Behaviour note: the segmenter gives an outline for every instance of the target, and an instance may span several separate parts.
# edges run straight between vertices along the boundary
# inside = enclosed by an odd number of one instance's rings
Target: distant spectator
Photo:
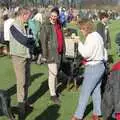
[[[63,27],[66,27],[66,21],[67,23],[66,17],[65,10],[66,9],[62,8],[60,14],[60,21]]]
[[[0,7],[0,42],[1,44],[4,40],[4,24],[3,15],[3,11]]]
[[[29,34],[30,32],[31,36],[32,34],[35,41],[36,47],[33,52],[32,58],[34,59],[32,60],[37,60],[37,63],[40,64],[41,54],[42,51],[41,50],[40,36],[40,32],[41,26],[43,22],[42,15],[41,13],[38,13],[37,9],[34,9],[32,12],[31,18],[29,19],[28,24]]]
[[[116,37],[115,42],[117,45],[117,51],[116,51],[118,56],[120,56],[120,32],[116,34]]]
[[[10,28],[14,20],[13,16],[9,15],[13,13],[8,13],[7,16],[6,20],[4,20],[4,40],[6,41],[10,41],[10,33],[9,35],[10,31]]]
[[[108,24],[109,17],[107,13],[105,12],[101,12],[99,15],[100,21],[97,25],[97,31],[102,37],[104,41],[104,45],[106,49],[111,48],[111,43],[109,31],[108,26],[107,22]]]
[[[68,12],[68,19],[67,17],[68,22],[71,22],[73,19],[74,18],[73,13],[73,9],[71,7],[70,10]]]

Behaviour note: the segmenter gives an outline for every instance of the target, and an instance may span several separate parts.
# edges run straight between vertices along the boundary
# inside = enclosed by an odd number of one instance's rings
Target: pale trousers
[[[25,102],[27,100],[28,92],[28,88],[30,81],[30,60],[25,58],[16,56],[12,56],[12,61],[16,77],[17,91],[17,101],[20,102]]]
[[[48,71],[49,75],[48,80],[48,84],[50,92],[51,97],[52,96],[56,96],[56,91],[57,77],[58,71],[58,67],[56,63],[49,63],[48,66]]]

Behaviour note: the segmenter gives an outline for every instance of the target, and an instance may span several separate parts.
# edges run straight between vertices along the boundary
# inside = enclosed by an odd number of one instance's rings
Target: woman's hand
[[[80,41],[80,37],[79,36],[75,36],[74,41],[75,43],[79,43]]]

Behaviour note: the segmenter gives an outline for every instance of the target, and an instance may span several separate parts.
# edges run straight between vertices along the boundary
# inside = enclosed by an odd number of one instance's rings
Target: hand
[[[75,44],[76,43],[79,43],[80,41],[79,35],[78,37],[77,35],[74,39]]]

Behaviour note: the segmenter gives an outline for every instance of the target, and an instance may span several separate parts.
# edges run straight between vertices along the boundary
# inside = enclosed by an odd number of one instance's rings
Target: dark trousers
[[[116,113],[120,112],[120,71],[112,71],[110,74],[109,79],[108,77],[107,83],[105,87],[105,90],[103,94],[102,103],[102,111],[104,120],[110,120],[111,114],[112,116],[113,111]]]

